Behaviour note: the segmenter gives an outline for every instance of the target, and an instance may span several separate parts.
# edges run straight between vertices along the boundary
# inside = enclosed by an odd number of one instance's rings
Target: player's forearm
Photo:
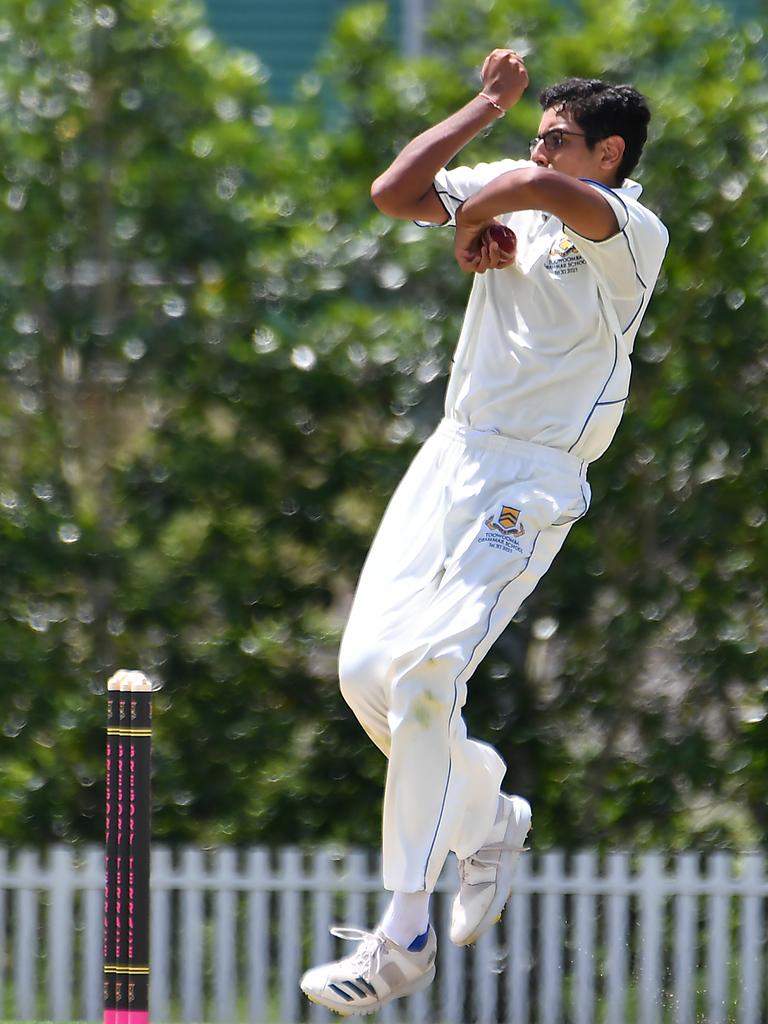
[[[479,231],[493,218],[501,214],[524,210],[539,210],[552,214],[579,233],[592,240],[603,240],[615,234],[619,227],[610,204],[595,189],[586,183],[548,168],[528,167],[499,176],[467,200],[460,209],[457,220],[466,229]]]
[[[481,131],[499,117],[499,111],[485,98],[476,96],[457,112],[409,142],[385,171],[373,183],[370,194],[380,211],[390,216],[410,218],[418,215],[418,204],[432,186],[435,174]]]

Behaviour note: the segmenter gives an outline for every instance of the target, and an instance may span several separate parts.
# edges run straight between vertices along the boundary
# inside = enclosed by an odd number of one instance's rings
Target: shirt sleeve
[[[596,241],[585,238],[568,225],[564,225],[564,233],[571,240],[597,276],[603,294],[615,309],[623,333],[627,333],[638,320],[647,303],[659,273],[668,242],[668,233],[659,218],[635,199],[598,182],[586,181],[609,202],[615,214],[619,228],[616,234],[603,241]]]
[[[449,218],[442,226],[455,226],[455,214],[461,204],[495,178],[510,171],[530,165],[530,161],[506,159],[500,161],[479,164],[472,167],[461,166],[448,170],[444,167],[435,175],[434,186]],[[418,226],[431,227],[437,226],[429,222],[417,221]]]

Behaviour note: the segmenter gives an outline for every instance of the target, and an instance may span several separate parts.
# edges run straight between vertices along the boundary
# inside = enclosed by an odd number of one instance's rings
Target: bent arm
[[[383,213],[394,218],[420,220],[432,223],[446,223],[448,215],[434,187],[433,181],[436,174],[472,139],[499,116],[499,112],[484,98],[477,96],[450,117],[424,132],[406,145],[386,171],[376,178],[371,187],[371,196],[378,209]]]
[[[385,171],[372,183],[371,194],[374,202],[380,211],[394,218],[421,220],[440,224],[448,221],[448,215],[439,198],[433,184],[434,177],[466,144],[520,99],[528,83],[528,77],[523,61],[514,51],[498,49],[488,55],[482,69],[483,94],[476,96],[457,112],[409,142]]]
[[[457,216],[457,222],[466,238],[477,236],[495,216],[520,210],[539,210],[552,214],[583,237],[593,241],[603,241],[619,232],[619,225],[610,203],[594,188],[585,182],[548,168],[531,167],[508,172],[494,179],[464,203]]]

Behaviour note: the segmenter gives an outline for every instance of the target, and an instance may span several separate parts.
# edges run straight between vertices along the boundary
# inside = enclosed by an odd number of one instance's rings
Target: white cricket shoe
[[[499,919],[512,891],[512,876],[518,859],[524,848],[524,842],[531,825],[531,806],[522,797],[500,794],[496,820],[484,844],[473,854],[459,861],[460,888],[453,903],[449,937],[457,946],[473,943]]]
[[[436,936],[433,928],[429,926],[426,941],[420,950],[414,951],[399,945],[385,935],[379,927],[372,933],[356,928],[340,927],[330,929],[332,934],[343,939],[360,941],[357,950],[349,957],[311,969],[302,976],[300,987],[311,1001],[345,1016],[369,1014],[376,1011],[392,1000],[412,994],[428,986],[435,977]]]

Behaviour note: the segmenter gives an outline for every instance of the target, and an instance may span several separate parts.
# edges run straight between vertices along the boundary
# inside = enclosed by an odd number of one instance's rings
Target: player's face
[[[605,169],[603,165],[603,148],[599,141],[588,140],[594,144],[591,150],[584,132],[568,113],[550,108],[543,113],[536,138],[531,141],[531,159],[540,167],[550,167],[569,176],[577,178],[589,178],[601,181],[605,180]]]

